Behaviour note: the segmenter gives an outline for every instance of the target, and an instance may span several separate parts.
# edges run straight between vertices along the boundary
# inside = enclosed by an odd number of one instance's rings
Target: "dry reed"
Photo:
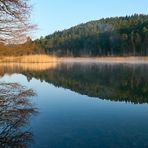
[[[1,56],[0,58],[0,62],[3,62],[1,63],[5,62],[8,63],[6,62],[21,63],[46,63],[57,62],[57,58],[55,56],[41,55],[25,55],[23,56]]]

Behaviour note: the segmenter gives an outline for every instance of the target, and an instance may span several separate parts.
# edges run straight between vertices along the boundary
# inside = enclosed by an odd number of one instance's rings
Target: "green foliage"
[[[41,37],[41,38],[34,41],[37,46],[38,51],[39,50],[44,50],[46,53],[53,54],[61,56],[128,56],[126,55],[135,56],[144,56],[148,55],[148,15],[139,15],[135,14],[135,15],[123,17],[119,17],[102,19],[97,21],[92,21],[85,24],[81,24],[77,26],[71,28],[67,30],[55,32],[54,34],[46,36],[45,38]]]

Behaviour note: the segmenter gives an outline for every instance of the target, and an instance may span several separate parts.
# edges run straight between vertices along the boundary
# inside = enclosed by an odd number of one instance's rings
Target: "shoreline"
[[[51,56],[43,54],[41,55],[30,55],[16,56],[0,56],[0,63],[48,63],[57,62],[57,58],[55,56]]]
[[[25,55],[23,56],[0,56],[0,62],[1,64],[6,63],[22,63],[20,64],[27,63],[123,63],[143,64],[148,64],[148,56],[141,57],[139,56],[119,57],[59,57],[47,55]]]
[[[135,63],[140,64],[148,64],[148,56],[146,57],[136,57],[130,56],[132,57],[73,57],[75,58],[71,57],[63,57],[59,58],[59,61],[63,63],[120,63],[118,64],[122,63],[137,64]]]

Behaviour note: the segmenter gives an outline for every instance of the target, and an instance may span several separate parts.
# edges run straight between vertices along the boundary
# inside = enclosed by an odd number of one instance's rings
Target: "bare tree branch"
[[[30,24],[28,19],[30,15],[31,7],[29,7],[28,2],[28,0],[0,0],[0,42],[18,42],[22,42],[26,37],[29,31],[30,31],[35,28],[35,25],[32,25]]]
[[[32,115],[37,113],[37,109],[32,106],[34,105],[30,102],[29,97],[36,95],[34,91],[31,89],[27,89],[24,87],[16,83],[0,83],[0,147],[27,147],[27,143],[31,142],[32,138],[32,133],[27,129],[25,129],[26,124],[27,125],[29,117],[33,116]]]

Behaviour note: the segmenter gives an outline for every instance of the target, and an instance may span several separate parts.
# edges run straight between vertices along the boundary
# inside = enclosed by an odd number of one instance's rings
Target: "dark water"
[[[20,140],[16,145],[22,143],[22,147],[25,143],[28,147],[35,148],[103,148],[141,148],[148,147],[148,65],[120,64],[76,64],[60,64],[52,66],[46,66],[39,68],[40,66],[29,68],[17,65],[10,66],[6,65],[0,66],[0,76],[1,74],[0,82],[10,83],[11,82],[19,83],[27,88],[31,88],[36,92],[37,96],[31,97],[30,102],[31,106],[34,110],[25,118],[27,120],[14,129],[19,129],[19,133],[28,132],[32,138]],[[0,118],[0,131],[2,132],[3,118]],[[10,139],[10,131],[6,131],[6,139]],[[11,135],[15,134],[17,130],[12,130]],[[11,141],[7,140],[5,141],[10,141],[10,145],[16,137],[13,137]],[[1,141],[2,134],[0,134],[0,143]]]

